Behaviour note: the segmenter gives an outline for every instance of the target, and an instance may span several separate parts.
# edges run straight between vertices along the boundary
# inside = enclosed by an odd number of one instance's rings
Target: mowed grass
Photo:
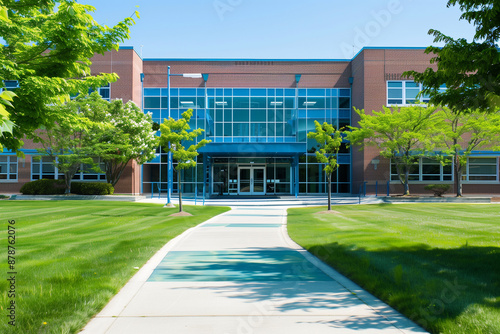
[[[76,333],[104,306],[137,271],[134,267],[140,267],[166,243],[189,228],[230,209],[221,207],[185,207],[193,217],[167,217],[179,209],[165,209],[162,205],[122,202],[82,201],[0,201],[0,209],[2,220],[1,243],[3,252],[0,268],[2,278],[0,282],[0,303],[2,318],[0,325],[0,333]],[[15,220],[16,242],[15,266],[16,276],[16,327],[8,325],[7,308],[12,298],[7,297],[10,286],[7,281],[9,269],[7,265],[7,220]]]
[[[338,214],[318,214],[323,208],[288,209],[288,232],[294,240],[327,263],[428,330],[433,333],[500,333],[500,205],[444,204],[421,204],[399,205],[381,204],[383,205],[334,206]]]

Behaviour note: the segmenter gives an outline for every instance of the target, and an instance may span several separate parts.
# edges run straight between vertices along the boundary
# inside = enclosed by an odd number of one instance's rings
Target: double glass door
[[[242,195],[265,195],[266,186],[265,179],[265,167],[238,167],[238,193]]]

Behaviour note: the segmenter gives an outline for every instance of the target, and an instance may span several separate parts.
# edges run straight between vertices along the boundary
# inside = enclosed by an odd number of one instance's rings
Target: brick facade
[[[120,98],[126,101],[131,100],[142,107],[142,88],[167,87],[167,66],[171,66],[171,73],[208,73],[209,77],[206,87],[285,88],[296,88],[296,74],[301,74],[298,88],[351,88],[351,99],[352,107],[368,111],[381,109],[387,102],[387,80],[403,80],[402,73],[408,70],[424,71],[430,64],[431,55],[425,54],[424,48],[365,48],[351,60],[205,60],[173,59],[150,59],[142,60],[132,48],[122,49],[93,57],[92,74],[116,72],[120,78],[117,82],[111,84],[111,99]],[[373,182],[377,181],[385,186],[390,178],[390,161],[381,157],[375,147],[366,147],[362,150],[356,148],[352,149],[351,174],[352,193],[356,193],[363,182]],[[139,194],[141,187],[141,167],[132,161],[128,166],[116,187],[116,193],[124,193]],[[25,160],[20,160],[18,168],[18,183],[0,183],[0,193],[16,193],[23,183],[30,180],[30,170],[31,158],[28,154]],[[487,184],[464,184],[464,193],[500,193],[499,183]],[[205,87],[204,79],[188,79],[171,76],[171,87]],[[351,110],[351,124],[355,126],[359,120],[357,114]],[[412,185],[412,192],[424,192],[422,184]],[[402,191],[396,182],[391,182],[391,192]],[[36,148],[32,143],[26,142],[25,149]],[[371,163],[374,159],[379,161],[377,168]]]

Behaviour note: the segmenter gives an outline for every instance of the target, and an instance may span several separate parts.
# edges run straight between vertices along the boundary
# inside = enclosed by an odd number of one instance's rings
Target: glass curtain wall
[[[208,139],[215,143],[307,143],[307,152],[296,152],[302,155],[299,164],[299,191],[304,194],[326,193],[326,178],[322,170],[323,166],[315,161],[316,142],[307,138],[307,133],[314,130],[314,119],[321,123],[327,122],[341,129],[350,124],[351,106],[350,89],[274,88],[206,88],[171,88],[170,97],[170,117],[178,120],[186,109],[193,109],[193,116],[190,123],[191,128],[200,128],[205,130],[201,138]],[[290,193],[293,188],[291,184],[290,161],[282,164],[276,162],[266,166],[266,193]],[[150,192],[152,186],[163,189],[167,188],[167,156],[160,147],[157,158],[144,166],[144,192]],[[164,118],[168,118],[168,93],[166,88],[144,88],[144,112],[152,114],[153,121],[161,124]],[[237,176],[237,166],[226,163],[226,167],[219,166],[213,161],[213,173],[208,165],[207,171],[212,174],[213,194],[234,192]],[[350,193],[350,164],[341,164],[333,179],[332,192],[337,193]],[[193,190],[197,184],[200,192],[203,186],[203,159],[199,156],[197,170],[186,171],[184,177],[186,190]],[[350,153],[344,146],[340,154],[345,156],[342,162],[350,162]],[[174,192],[178,185],[174,181]],[[174,178],[178,177],[174,171]]]

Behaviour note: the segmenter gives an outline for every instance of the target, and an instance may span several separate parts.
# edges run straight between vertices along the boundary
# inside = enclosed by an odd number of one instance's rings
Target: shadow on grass
[[[373,294],[386,302],[432,332],[441,332],[440,323],[459,317],[471,307],[475,306],[494,308],[499,306],[498,298],[500,294],[500,247],[465,247],[450,249],[430,248],[426,245],[374,250],[359,249],[354,246],[332,243],[325,245],[308,247],[310,252],[342,273]]]

